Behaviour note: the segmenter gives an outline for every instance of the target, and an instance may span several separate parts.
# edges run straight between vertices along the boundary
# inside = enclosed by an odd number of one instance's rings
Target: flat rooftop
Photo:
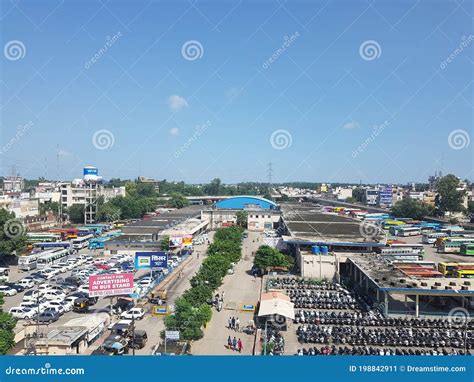
[[[88,328],[84,326],[65,326],[57,329],[53,329],[47,333],[46,337],[40,339],[39,338],[35,345],[48,346],[69,346],[86,334],[88,333]]]
[[[322,212],[321,206],[305,203],[284,203],[280,205],[283,213],[283,220],[289,231],[292,240],[294,240],[335,243],[346,242],[354,242],[358,243],[371,242],[384,242],[386,237],[382,234],[372,236],[363,234],[365,230],[361,226],[361,222],[342,215],[328,213]]]
[[[473,282],[468,279],[457,278],[435,277],[434,278],[409,276],[396,267],[382,260],[375,254],[358,254],[347,259],[352,263],[381,290],[395,293],[414,294],[434,294],[457,295],[461,294],[468,295],[474,295]]]

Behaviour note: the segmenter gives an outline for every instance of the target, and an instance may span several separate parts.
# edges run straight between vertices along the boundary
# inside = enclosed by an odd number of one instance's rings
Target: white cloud
[[[349,122],[348,122],[343,125],[343,128],[346,129],[351,129],[358,128],[359,126],[357,122],[353,121]]]
[[[170,129],[169,132],[171,135],[175,135],[174,136],[179,134],[179,129],[176,127],[174,127]]]
[[[171,95],[168,99],[168,104],[169,108],[173,111],[178,111],[188,106],[188,102],[182,97],[178,95]]]

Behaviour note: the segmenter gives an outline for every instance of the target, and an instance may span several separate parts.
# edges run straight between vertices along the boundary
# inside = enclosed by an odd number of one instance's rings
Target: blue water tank
[[[320,247],[316,245],[313,245],[311,248],[311,253],[314,254],[319,254],[320,252]]]
[[[321,246],[321,254],[324,255],[328,255],[329,250],[328,246]]]

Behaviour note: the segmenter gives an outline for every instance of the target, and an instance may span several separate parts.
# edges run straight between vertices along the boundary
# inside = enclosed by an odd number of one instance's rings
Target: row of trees
[[[258,248],[254,260],[254,267],[258,269],[263,273],[265,273],[273,268],[285,268],[289,270],[293,267],[294,263],[294,259],[289,256],[284,254],[277,249],[267,245],[263,245]]]
[[[191,340],[202,338],[203,334],[202,328],[206,323],[210,321],[212,314],[211,308],[209,303],[212,299],[215,291],[222,283],[224,277],[232,264],[238,262],[241,257],[242,228],[236,226],[217,230],[214,237],[214,241],[209,247],[207,252],[208,256],[203,262],[199,270],[191,280],[191,288],[185,291],[183,295],[175,301],[175,313],[166,317],[165,322],[167,330],[179,330],[182,339]]]

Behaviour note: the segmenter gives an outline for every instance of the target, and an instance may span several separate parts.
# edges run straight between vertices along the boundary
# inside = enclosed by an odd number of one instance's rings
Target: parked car
[[[58,263],[58,264],[51,265],[53,266],[50,268],[58,272],[59,273],[65,273],[67,271],[67,267],[64,265],[62,265]]]
[[[31,301],[36,302],[36,300],[40,297],[41,293],[36,290],[28,290],[30,291],[26,291],[23,297],[23,301]]]
[[[130,340],[129,345],[130,347],[136,349],[140,349],[144,347],[146,345],[147,341],[147,334],[145,330],[135,330],[134,335]]]
[[[18,294],[22,292],[25,291],[25,287],[23,286],[18,283],[5,283],[4,285],[16,290]]]
[[[85,281],[85,278],[78,276],[70,276],[65,279],[65,283],[67,283],[75,286],[78,287]]]
[[[78,299],[74,300],[73,307],[73,311],[79,313],[87,313],[89,308],[89,299],[87,298],[76,298]]]
[[[17,294],[18,293],[17,290],[5,285],[0,285],[0,293],[1,293],[6,296],[13,296]]]
[[[55,309],[60,313],[58,314],[63,314],[67,311],[62,302],[60,301],[62,300],[52,300],[50,301],[49,301],[45,304],[46,310],[51,308]]]
[[[145,311],[141,308],[133,308],[125,312],[120,315],[120,318],[125,319],[141,319],[144,317],[145,313]]]
[[[39,304],[39,305],[34,302],[30,301],[23,301],[20,305],[19,307],[22,308],[27,308],[33,310],[35,314],[39,314],[45,310],[44,305],[45,304]]]
[[[56,300],[60,299],[62,300],[66,298],[66,295],[63,293],[58,291],[52,290],[51,291],[47,291],[42,297],[48,300]]]
[[[50,323],[54,322],[58,320],[60,316],[58,312],[52,309],[48,309],[39,314],[39,315],[37,318],[38,322]]]
[[[34,287],[35,283],[32,278],[26,278],[19,280],[17,284],[22,286],[26,289],[32,289],[30,288]]]
[[[9,312],[14,318],[21,319],[32,319],[36,314],[35,310],[26,307],[22,307],[20,306],[18,307],[12,307],[9,311]]]

